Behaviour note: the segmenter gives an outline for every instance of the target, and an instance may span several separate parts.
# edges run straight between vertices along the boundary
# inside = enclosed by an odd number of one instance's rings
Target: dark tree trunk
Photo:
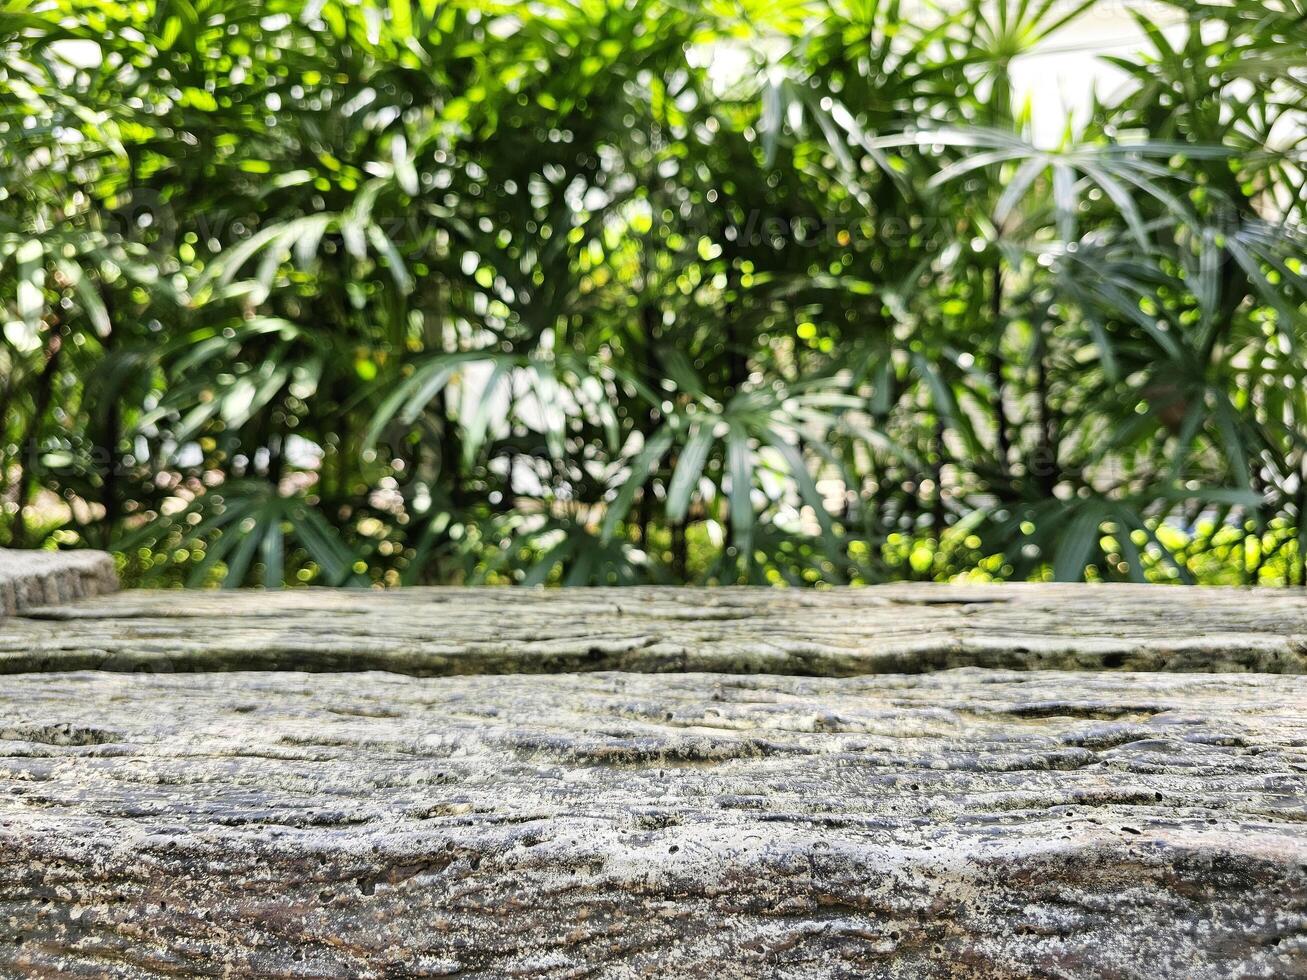
[[[19,444],[18,473],[16,484],[18,509],[11,539],[14,548],[26,547],[28,543],[27,514],[30,484],[34,470],[43,421],[48,411],[53,392],[53,386],[63,348],[61,325],[56,321],[51,327],[46,347],[44,363],[36,381],[33,403],[33,411]]]
[[[121,466],[120,448],[119,444],[122,434],[120,393],[116,384],[109,386],[105,394],[106,403],[102,406],[104,419],[103,440],[103,504],[105,513],[101,538],[107,548],[113,539],[116,527],[121,517],[121,496],[119,485]],[[100,292],[109,322],[109,331],[102,341],[107,358],[118,344],[118,327],[113,292],[109,287],[101,287]]]
[[[1042,495],[1046,498],[1053,497],[1055,488],[1061,481],[1059,436],[1058,432],[1059,424],[1051,401],[1049,365],[1048,334],[1041,324],[1036,361],[1037,449],[1033,476]]]
[[[1009,472],[1011,452],[1010,427],[1006,412],[1005,397],[1006,386],[1003,374],[1004,362],[1002,347],[1006,324],[1003,312],[1003,300],[1004,280],[1002,267],[1000,259],[991,272],[990,305],[993,344],[990,360],[990,378],[994,396],[993,408],[999,471],[1001,477],[1006,478]]]

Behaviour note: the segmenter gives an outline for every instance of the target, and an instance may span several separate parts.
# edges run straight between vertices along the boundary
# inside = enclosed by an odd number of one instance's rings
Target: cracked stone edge
[[[118,582],[113,558],[105,552],[90,550],[66,551],[39,551],[0,549],[0,616],[10,616],[40,607],[66,604],[82,598],[118,591]]]

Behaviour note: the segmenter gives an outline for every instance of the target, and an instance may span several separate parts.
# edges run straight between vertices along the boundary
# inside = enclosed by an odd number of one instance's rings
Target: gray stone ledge
[[[0,692],[0,976],[134,977],[642,977],[803,980],[1100,977],[1210,979],[1307,977],[1307,677],[1243,674],[964,670],[851,678],[613,673],[415,678],[386,673],[30,674],[3,678]]]
[[[559,590],[414,588],[385,591],[312,589],[282,590],[131,591],[28,612],[0,631],[0,674],[93,669],[132,672],[201,672],[233,670],[386,671],[419,676],[580,672],[604,670],[841,676],[926,672],[960,667],[1291,674],[1307,674],[1307,592],[1299,589],[1205,589],[1139,585],[1003,585],[973,586],[900,584],[857,589],[805,590],[653,588]]]
[[[71,601],[116,591],[118,584],[113,560],[106,552],[88,550],[60,552],[0,549],[0,616],[11,615],[36,607],[60,605]]]
[[[0,760],[0,976],[459,977],[900,978],[1148,977],[1205,980],[1307,976],[1307,592],[1080,586],[899,586],[826,592],[668,589],[127,592],[64,603],[76,590],[111,586],[94,556],[85,577],[24,589],[25,611],[0,621]],[[9,557],[31,568],[62,556]]]

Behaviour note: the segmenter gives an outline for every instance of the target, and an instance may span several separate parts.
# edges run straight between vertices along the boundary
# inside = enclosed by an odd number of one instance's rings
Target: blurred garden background
[[[0,546],[110,548],[130,585],[743,583],[804,585],[968,578],[1307,584],[1307,274],[1303,237],[1307,8],[1303,0],[1119,3],[1036,0],[681,2],[674,0],[0,0]]]

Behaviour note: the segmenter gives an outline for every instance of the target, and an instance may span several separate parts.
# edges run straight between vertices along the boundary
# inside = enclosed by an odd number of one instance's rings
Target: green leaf
[[[401,39],[411,39],[414,35],[413,26],[412,9],[410,0],[389,0],[389,6],[391,18],[391,25],[396,36]]]
[[[615,498],[608,506],[601,531],[601,539],[605,544],[611,540],[618,524],[629,512],[637,491],[643,487],[672,444],[674,434],[669,426],[663,426],[650,439],[630,464],[629,471]]]
[[[1088,504],[1078,509],[1068,524],[1065,532],[1058,535],[1053,567],[1054,579],[1060,582],[1078,582],[1084,580],[1086,566],[1097,552],[1103,514],[1096,504]]]
[[[691,427],[689,436],[680,454],[668,492],[667,513],[668,521],[679,522],[685,519],[690,497],[699,479],[714,439],[712,422],[694,422]]]

